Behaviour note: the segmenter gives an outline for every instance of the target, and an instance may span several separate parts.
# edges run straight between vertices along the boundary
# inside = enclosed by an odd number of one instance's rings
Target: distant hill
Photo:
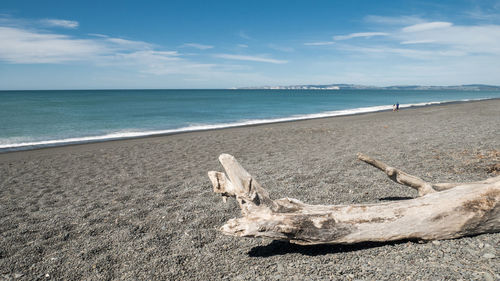
[[[292,89],[299,90],[348,90],[371,89],[394,90],[438,90],[473,91],[500,91],[500,86],[489,85],[479,84],[459,85],[453,86],[432,86],[410,85],[401,85],[381,87],[377,86],[371,86],[351,84],[330,84],[326,85],[302,85],[280,86],[272,86],[250,87],[243,87],[237,89],[261,89],[284,90],[288,90]]]

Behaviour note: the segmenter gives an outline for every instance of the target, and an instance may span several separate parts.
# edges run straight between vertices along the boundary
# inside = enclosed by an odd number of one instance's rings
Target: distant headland
[[[248,87],[241,87],[236,89],[259,89],[282,90],[355,90],[368,89],[391,90],[438,90],[473,91],[500,91],[500,86],[480,84],[457,85],[453,86],[433,86],[411,85],[380,86],[371,86],[351,84],[329,84],[325,85],[301,85],[279,86],[270,86]]]

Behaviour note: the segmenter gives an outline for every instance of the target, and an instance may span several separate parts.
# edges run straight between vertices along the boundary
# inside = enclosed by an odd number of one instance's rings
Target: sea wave
[[[311,114],[295,115],[287,117],[278,118],[243,120],[229,123],[209,124],[192,124],[188,126],[174,129],[146,131],[125,131],[113,132],[103,135],[47,140],[39,141],[21,141],[18,137],[16,142],[12,142],[12,139],[0,139],[0,152],[23,150],[45,147],[66,145],[84,143],[96,142],[154,136],[188,132],[227,128],[254,125],[293,121],[331,117],[360,114],[381,111],[392,110],[392,105],[379,105],[381,106],[362,107],[358,108],[330,111]],[[445,101],[427,102],[411,104],[401,104],[399,108],[419,107],[447,103],[484,100],[489,98],[481,99],[470,99],[454,101]]]

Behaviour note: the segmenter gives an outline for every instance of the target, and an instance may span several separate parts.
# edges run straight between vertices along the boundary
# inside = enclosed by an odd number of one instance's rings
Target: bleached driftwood
[[[466,183],[446,183],[430,184],[421,179],[389,166],[384,163],[362,154],[358,154],[358,158],[382,170],[393,180],[416,189],[419,193],[419,197],[414,199],[376,204],[336,205],[309,205],[290,198],[271,200],[268,193],[231,155],[223,154],[218,158],[228,174],[212,171],[208,173],[215,192],[221,194],[224,200],[228,197],[235,197],[241,207],[242,217],[229,220],[221,229],[224,234],[246,237],[263,237],[280,240],[286,240],[298,244],[344,244],[368,241],[391,241],[405,239],[431,240],[438,239],[448,239],[471,235],[496,232],[500,232],[500,176],[478,182]]]

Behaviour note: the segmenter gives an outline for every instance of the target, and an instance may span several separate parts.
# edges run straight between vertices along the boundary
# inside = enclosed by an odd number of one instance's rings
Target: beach
[[[213,191],[207,175],[208,170],[224,171],[217,159],[221,153],[232,154],[269,192],[272,199],[290,197],[312,204],[341,204],[374,203],[413,198],[417,196],[417,191],[390,181],[384,173],[358,160],[355,154],[362,152],[430,182],[464,182],[480,180],[499,175],[493,167],[500,161],[500,99],[456,103],[363,114],[185,133],[162,136],[76,145],[0,154],[0,278],[26,280],[366,280],[500,280],[500,233],[433,242],[407,241],[345,245],[299,246],[285,242],[225,236],[217,230],[229,219],[240,216],[240,209],[232,198],[226,204]]]

